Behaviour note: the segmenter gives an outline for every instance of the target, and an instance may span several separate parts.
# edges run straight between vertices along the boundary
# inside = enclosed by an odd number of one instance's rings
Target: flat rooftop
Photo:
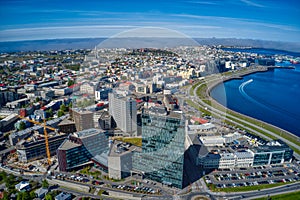
[[[67,125],[74,124],[76,123],[72,121],[66,118],[67,119],[65,119],[58,124],[58,126]]]
[[[77,147],[81,146],[81,144],[79,144],[69,141],[71,140],[66,139],[59,147],[58,149],[61,150],[67,150]]]
[[[89,129],[83,130],[72,134],[75,136],[81,138],[90,136],[96,134],[105,132],[99,129],[93,128]]]
[[[132,152],[137,151],[141,152],[141,147],[136,146],[129,143],[121,142],[123,141],[114,140],[114,141],[111,145],[109,153],[109,156],[113,156],[118,157],[126,154]]]

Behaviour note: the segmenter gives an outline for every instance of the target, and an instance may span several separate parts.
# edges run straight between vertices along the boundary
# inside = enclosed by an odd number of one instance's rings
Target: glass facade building
[[[97,129],[92,128],[85,130],[69,135],[69,138],[65,140],[57,150],[58,162],[60,171],[69,171],[79,167],[83,166],[92,160],[92,158],[103,153],[108,150],[108,139],[105,134],[105,133]]]
[[[184,148],[185,137],[184,120],[182,115],[178,113],[169,113],[168,115],[164,115],[147,111],[144,111],[142,115],[142,152],[135,152],[133,159],[133,169],[142,173],[145,178],[160,182],[167,185],[171,185],[179,188],[183,188],[183,176],[184,156],[185,146]]]
[[[293,150],[286,144],[282,141],[281,140],[277,140],[275,141],[271,141],[265,145],[253,149],[254,155],[253,166],[268,165],[277,164],[285,162],[291,162],[293,154]]]

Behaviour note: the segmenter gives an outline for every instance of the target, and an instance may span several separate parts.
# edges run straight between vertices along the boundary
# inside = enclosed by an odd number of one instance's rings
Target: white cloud
[[[227,23],[237,24],[244,27],[247,25],[258,26],[264,26],[264,27],[277,29],[285,31],[300,31],[298,28],[291,26],[287,25],[277,24],[262,22],[250,19],[242,18],[233,18],[229,17],[211,16],[196,15],[184,14],[173,14],[173,16],[180,17],[192,18],[196,19],[209,20],[212,25],[213,22],[217,22],[221,25]]]
[[[188,3],[200,4],[207,5],[219,5],[219,3],[218,2],[210,1],[188,1]]]
[[[266,7],[264,5],[256,3],[256,2],[248,0],[239,0],[249,6],[252,6],[261,8]]]

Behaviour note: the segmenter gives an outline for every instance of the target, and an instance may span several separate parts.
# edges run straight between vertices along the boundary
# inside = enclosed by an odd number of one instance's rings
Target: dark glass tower
[[[142,115],[142,153],[136,152],[133,158],[133,168],[142,173],[145,178],[157,181],[165,184],[174,186],[178,188],[183,188],[183,176],[184,154],[185,149],[184,144],[185,140],[184,117],[179,113],[171,112],[167,114],[163,108],[158,109],[153,107],[148,110],[145,110]]]

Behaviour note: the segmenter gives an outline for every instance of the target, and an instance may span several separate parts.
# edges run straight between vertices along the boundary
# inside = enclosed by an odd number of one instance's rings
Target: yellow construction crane
[[[46,125],[46,121],[44,118],[43,123],[41,123],[37,121],[33,120],[20,116],[17,116],[20,118],[35,124],[43,126],[44,133],[45,139],[46,151],[48,164],[50,167],[51,163],[51,158],[48,139],[48,134],[46,129],[50,129],[51,130],[56,131],[58,130],[54,128]]]

